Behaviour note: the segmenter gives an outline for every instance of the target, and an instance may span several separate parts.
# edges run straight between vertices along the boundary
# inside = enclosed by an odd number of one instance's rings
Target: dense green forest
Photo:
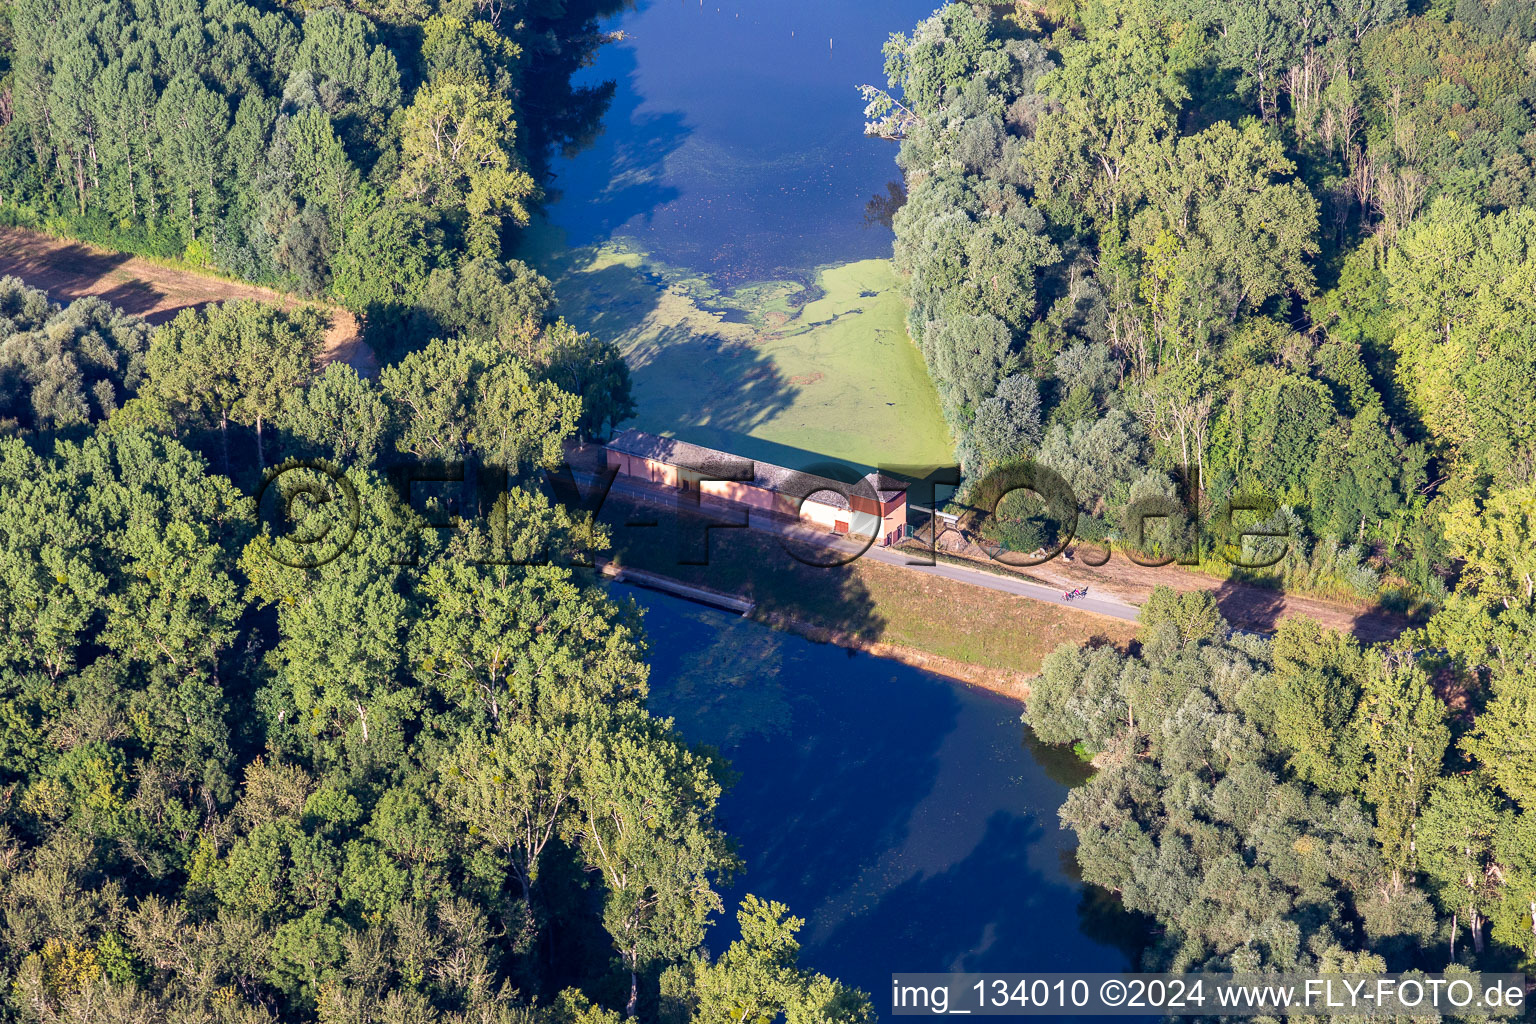
[[[531,474],[554,466],[584,423],[627,400],[627,376],[595,374],[591,339],[544,318],[547,284],[534,277],[497,295],[470,276],[433,282],[434,309],[455,328],[369,379],[344,365],[314,366],[322,323],[314,313],[239,302],[186,312],[156,331],[92,298],[63,309],[12,279],[0,280],[0,355],[10,432],[0,445],[0,1021],[578,1022],[638,1015],[672,1023],[749,1018],[860,1024],[873,1019],[867,997],[797,965],[796,920],[784,906],[748,898],[739,910],[740,938],[711,958],[702,943],[740,859],[714,819],[729,767],[646,710],[646,644],[637,611],[567,564],[607,544],[600,528],[546,499]],[[466,502],[443,490],[405,502],[385,468],[404,457],[414,464],[470,458],[513,481]],[[538,361],[495,332],[515,298],[541,328],[512,336],[549,357]],[[450,508],[466,514],[463,530],[431,529]]]
[[[260,4],[18,2],[0,18],[0,208],[9,221],[337,299],[359,313],[387,366],[372,380],[342,363],[319,367],[324,315],[240,301],[185,311],[156,329],[94,297],[63,306],[16,278],[0,279],[0,1022],[322,1021],[331,1024],[768,1020],[868,1024],[868,997],[801,966],[789,908],[750,897],[728,909],[718,893],[741,866],[714,813],[730,767],[647,710],[647,646],[638,611],[568,564],[606,547],[602,529],[552,503],[533,481],[576,439],[603,436],[634,412],[628,371],[615,346],[552,317],[551,283],[502,252],[539,197],[542,160],[594,132],[612,87],[572,89],[570,75],[592,55],[609,2],[370,3],[316,10]],[[403,484],[390,467],[466,461],[482,468],[465,491]],[[707,926],[731,912],[740,926],[726,949],[704,947]],[[464,530],[432,528],[461,513]]]
[[[505,253],[541,195],[542,161],[594,132],[609,94],[569,84],[598,44],[606,0],[389,0],[315,10],[234,2],[14,0],[0,21],[0,208],[10,221],[336,299],[360,314],[386,365],[375,379],[318,362],[323,316],[243,302],[187,310],[156,330],[96,298],[61,306],[17,279],[0,279],[0,1020],[604,1024],[622,1019],[869,1024],[869,998],[801,965],[790,908],[750,898],[728,909],[718,894],[742,865],[714,814],[730,767],[647,709],[647,644],[638,613],[575,566],[609,543],[600,527],[534,485],[572,440],[604,436],[635,409],[618,348],[554,316],[551,283]],[[1290,536],[1277,570],[1283,583],[1413,603],[1423,626],[1374,649],[1293,619],[1272,639],[1233,632],[1207,594],[1154,593],[1134,646],[1058,650],[1036,679],[1025,719],[1044,741],[1072,745],[1097,768],[1061,809],[1085,876],[1155,922],[1145,964],[1168,969],[1492,967],[1536,965],[1536,432],[1536,14],[1519,2],[1375,0],[950,4],[886,48],[888,89],[866,88],[871,132],[898,141],[907,194],[893,221],[911,321],[971,482],[1032,460],[1059,472],[1082,500],[1081,533],[1121,545],[1137,502],[1195,488],[1208,551],[1229,497],[1262,491]],[[463,462],[497,471],[403,499],[390,465]],[[1007,538],[1026,549],[1047,530],[1037,507],[1018,506]],[[709,922],[734,911],[740,939],[707,949]]]
[[[1076,832],[1084,878],[1117,892],[1126,906],[1157,920],[1157,938],[1143,955],[1148,969],[1241,971],[1375,971],[1464,967],[1528,970],[1536,958],[1536,789],[1532,786],[1529,700],[1533,645],[1526,621],[1497,623],[1504,662],[1464,638],[1447,654],[1423,657],[1423,635],[1387,649],[1368,649],[1303,617],[1287,618],[1273,640],[1232,632],[1205,591],[1181,595],[1162,588],[1144,609],[1138,650],[1061,648],[1048,658],[1032,692],[1026,719],[1044,741],[1075,744],[1098,768],[1061,808],[1062,823]],[[1477,706],[1447,709],[1448,693]],[[1454,628],[1436,619],[1435,633]]]
[[[909,199],[895,218],[897,261],[908,282],[911,334],[923,350],[970,479],[1026,454],[1063,474],[1085,506],[1079,532],[1092,539],[1128,535],[1127,511],[1138,498],[1175,492],[1180,469],[1199,487],[1203,519],[1235,493],[1267,493],[1296,538],[1280,571],[1289,584],[1436,604],[1476,540],[1446,526],[1447,517],[1513,492],[1529,502],[1536,461],[1536,349],[1529,326],[1532,261],[1536,75],[1531,8],[1524,3],[1246,0],[1215,4],[1185,1],[951,5],[885,47],[891,91],[867,87],[871,133],[898,139]]]
[[[885,47],[889,89],[865,86],[869,133],[898,141],[908,198],[893,218],[910,319],[973,485],[995,469],[1033,460],[1064,476],[1082,502],[1081,535],[1122,544],[1139,501],[1194,490],[1209,552],[1233,495],[1268,494],[1276,504],[1271,524],[1291,532],[1277,575],[1287,584],[1405,599],[1433,617],[1392,645],[1372,649],[1292,619],[1272,642],[1231,632],[1208,597],[1154,594],[1135,651],[1062,649],[1047,663],[1026,716],[1044,740],[1076,744],[1100,769],[1063,807],[1086,877],[1156,919],[1160,937],[1146,955],[1158,967],[1446,966],[1536,963],[1536,546],[1536,330],[1530,281],[1536,270],[1536,22],[1531,5],[1500,0],[1229,0],[1054,0],[1045,4],[949,5]],[[1021,503],[999,515],[1026,551],[1040,535],[1043,506]],[[1277,542],[1247,539],[1260,555]]]
[[[572,144],[595,132],[612,86],[572,89],[569,76],[601,42],[595,18],[618,8],[618,0],[426,3],[414,0],[317,8],[222,1],[212,3],[21,0],[6,6],[5,105],[0,124],[0,212],[7,220],[133,252],[178,259],[305,294],[333,296],[386,336],[415,304],[433,269],[457,267],[462,258],[496,258],[540,194],[540,166],[552,147]]]

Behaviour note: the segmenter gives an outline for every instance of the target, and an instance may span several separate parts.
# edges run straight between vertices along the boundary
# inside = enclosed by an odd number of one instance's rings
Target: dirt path
[[[1302,614],[1333,630],[1349,633],[1368,643],[1392,640],[1413,625],[1407,617],[1364,604],[1358,606],[1312,597],[1294,595],[1250,583],[1221,579],[1177,566],[1147,567],[1133,563],[1123,550],[1115,548],[1108,563],[1096,568],[1085,564],[1080,556],[1070,563],[1059,557],[1042,565],[1015,569],[1029,578],[1065,590],[1087,585],[1094,592],[1136,605],[1144,603],[1155,586],[1163,585],[1178,591],[1211,590],[1224,617],[1237,628],[1272,633],[1281,619]],[[953,530],[941,536],[940,547],[962,557],[985,560],[985,554],[973,544],[966,544]]]
[[[85,243],[59,239],[20,228],[0,227],[0,275],[16,276],[31,286],[47,290],[53,300],[64,303],[92,294],[157,326],[171,319],[181,310],[233,299],[251,299],[291,308],[304,304],[304,300],[264,287],[228,280],[188,270],[168,268],[139,257],[108,251]],[[358,323],[351,313],[332,304],[310,303],[330,316],[321,363],[344,361],[354,366],[361,373],[372,375],[379,369],[374,353],[362,342]]]

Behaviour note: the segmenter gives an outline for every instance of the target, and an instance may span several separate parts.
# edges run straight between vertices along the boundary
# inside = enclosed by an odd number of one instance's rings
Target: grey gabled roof
[[[869,479],[878,491],[881,502],[887,502],[905,494],[908,489],[907,483],[895,477],[877,471],[867,475],[867,479]]]
[[[844,486],[835,481],[759,461],[747,459],[714,449],[629,428],[617,436],[606,445],[612,451],[686,469],[722,479],[734,479],[750,470],[752,479],[742,481],[772,492],[802,494],[816,481],[825,480],[828,490],[816,492],[816,501],[841,509],[849,508],[848,501],[835,489]],[[902,482],[886,475],[871,472],[866,478],[876,487],[882,502],[891,501],[907,489]]]

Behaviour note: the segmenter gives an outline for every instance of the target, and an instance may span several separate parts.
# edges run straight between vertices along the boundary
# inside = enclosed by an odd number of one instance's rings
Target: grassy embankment
[[[1079,645],[1097,640],[1123,645],[1135,635],[1135,625],[861,559],[843,567],[824,568],[803,564],[782,548],[774,535],[739,529],[712,529],[706,565],[680,565],[679,532],[670,512],[610,497],[601,518],[613,535],[615,560],[621,565],[649,570],[684,582],[756,600],[755,619],[816,639],[871,651],[1017,697],[1027,696],[1027,678],[1038,672],[1043,656],[1064,642]],[[682,550],[690,560],[704,560],[702,523],[681,531]],[[627,522],[649,517],[659,521],[654,527],[625,526]]]

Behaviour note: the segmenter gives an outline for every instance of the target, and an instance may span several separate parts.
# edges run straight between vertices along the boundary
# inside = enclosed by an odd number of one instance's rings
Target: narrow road
[[[1054,588],[967,567],[944,563],[921,564],[913,553],[906,550],[871,546],[862,557],[914,571],[1005,593],[1022,596],[1080,611],[1085,611],[1133,622],[1139,619],[1139,607],[1105,596],[1098,596],[1090,592],[1086,597],[1066,600],[1063,592]]]
[[[909,550],[871,545],[858,556],[892,566],[973,586],[1133,622],[1139,619],[1139,606],[1105,595],[1090,595],[1068,601],[1063,590],[980,569],[940,562],[925,565],[921,555]],[[858,550],[858,544],[833,537],[824,531],[748,506],[711,498],[708,504],[724,512],[745,514],[748,528],[798,540],[808,546],[824,548],[835,547],[852,553]],[[677,492],[659,488],[624,477],[616,477],[609,493],[671,507],[690,503],[678,501]],[[582,488],[594,486],[597,479],[589,474],[577,473]]]

